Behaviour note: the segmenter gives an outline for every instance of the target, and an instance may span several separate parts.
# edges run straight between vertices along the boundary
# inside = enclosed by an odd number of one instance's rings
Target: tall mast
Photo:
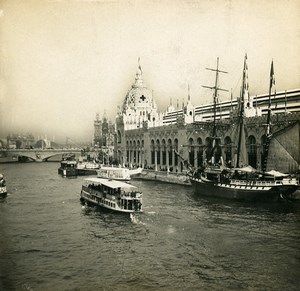
[[[217,104],[218,90],[225,91],[229,92],[227,91],[229,90],[222,89],[218,87],[219,75],[219,73],[227,73],[229,72],[219,70],[219,58],[217,58],[217,67],[216,69],[206,68],[208,70],[215,71],[216,73],[215,84],[216,85],[212,87],[208,86],[203,86],[201,87],[208,88],[214,90],[213,99],[214,100],[213,109],[214,114],[213,119],[213,131],[212,136],[215,137],[216,137],[216,110]]]
[[[273,64],[273,60],[272,60],[270,72],[270,76],[269,93],[268,111],[267,120],[266,137],[266,141],[264,154],[264,158],[262,167],[262,171],[265,172],[267,168],[268,154],[269,144],[272,136],[271,129],[271,94],[273,85],[275,85],[274,68]]]
[[[237,149],[237,154],[236,167],[239,167],[240,159],[241,143],[243,130],[244,122],[244,101],[245,103],[244,97],[247,84],[246,83],[247,65],[247,55],[246,53],[244,60],[243,77],[241,94],[240,99],[240,107],[238,120],[239,124],[239,133]]]
[[[272,60],[270,72],[270,77],[269,94],[268,110],[267,121],[267,128],[266,135],[267,137],[271,135],[271,94],[272,88],[275,83],[274,71],[273,60]]]

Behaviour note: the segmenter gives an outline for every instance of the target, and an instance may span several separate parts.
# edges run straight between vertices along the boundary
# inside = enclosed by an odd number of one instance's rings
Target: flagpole
[[[268,158],[268,154],[269,146],[272,134],[271,133],[271,94],[272,88],[275,83],[274,72],[273,60],[272,59],[270,74],[269,96],[268,112],[267,119],[266,138],[265,148],[264,153],[264,158],[262,166],[262,170],[264,173],[267,169]]]
[[[271,119],[271,92],[273,84],[275,84],[274,74],[274,70],[273,61],[272,59],[270,74],[270,78],[269,93],[268,111],[267,120],[267,135],[268,137],[271,133],[270,123]]]

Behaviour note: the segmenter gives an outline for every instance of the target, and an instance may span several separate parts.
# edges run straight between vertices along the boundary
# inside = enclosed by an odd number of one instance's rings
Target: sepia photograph
[[[300,283],[300,42],[300,2],[295,0],[0,0],[0,291],[68,291],[243,290],[298,290]]]

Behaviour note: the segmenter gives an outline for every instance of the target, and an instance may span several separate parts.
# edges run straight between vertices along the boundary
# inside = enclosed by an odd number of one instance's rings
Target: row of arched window
[[[178,151],[183,146],[188,152],[188,160],[191,165],[199,167],[203,165],[205,158],[205,149],[209,142],[210,138],[206,137],[204,141],[201,137],[195,138],[197,139],[190,138],[187,145],[179,145],[177,138],[173,139],[152,139],[150,142],[150,150],[149,161],[147,161],[147,156],[141,157],[141,153],[144,148],[144,140],[126,140],[127,160],[133,163],[141,162],[141,158],[145,159],[144,162],[152,165],[169,166],[178,166],[179,161],[178,156],[174,154],[174,150]],[[262,162],[264,158],[264,147],[266,140],[265,134],[261,138],[259,145],[254,135],[250,135],[247,140],[246,143],[248,158],[248,164],[256,168],[258,163],[258,158],[259,154]],[[236,145],[233,144],[230,136],[226,136],[221,144],[223,149],[223,156],[225,163],[230,163],[236,150]]]

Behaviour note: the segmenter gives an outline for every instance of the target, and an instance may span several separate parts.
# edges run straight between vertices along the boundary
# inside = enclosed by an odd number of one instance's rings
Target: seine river
[[[257,205],[198,198],[193,195],[190,187],[136,180],[131,182],[142,190],[144,211],[132,221],[126,216],[102,212],[95,208],[85,208],[80,204],[79,197],[83,177],[71,178],[62,178],[57,173],[59,162],[45,163],[1,164],[0,170],[5,176],[9,193],[8,197],[0,203],[0,290],[252,290],[299,290],[300,282],[300,203],[261,204]]]

